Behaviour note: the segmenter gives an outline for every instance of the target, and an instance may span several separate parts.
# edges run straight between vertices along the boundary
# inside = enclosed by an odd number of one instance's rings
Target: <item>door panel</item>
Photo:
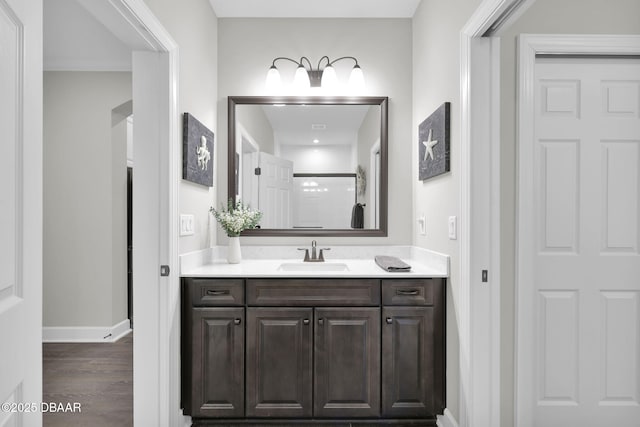
[[[434,400],[435,380],[436,373],[434,355],[437,347],[441,343],[436,343],[435,336],[435,325],[436,319],[434,307],[384,307],[383,311],[382,340],[382,409],[384,417],[422,417],[436,413]]]
[[[264,152],[259,152],[259,165],[261,172],[259,179],[259,208],[263,213],[263,217],[260,225],[263,228],[272,228],[281,229],[290,228],[292,220],[291,205],[293,186],[293,162]]]
[[[40,402],[42,398],[42,208],[43,193],[42,184],[43,169],[42,156],[42,2],[35,0],[0,0],[0,342],[0,403]],[[42,425],[41,411],[19,412],[0,411],[0,425]]]
[[[616,419],[616,425],[637,427],[640,419],[640,305],[640,60],[628,59],[539,59],[536,68],[534,157],[532,161],[535,212],[532,225],[534,233],[532,268],[536,296],[532,302],[532,346],[535,350],[530,361],[533,374],[533,425],[546,427],[576,425],[587,427],[605,425]]]
[[[603,181],[602,202],[602,240],[601,247],[603,252],[610,252],[638,254],[640,241],[638,221],[640,215],[638,203],[639,185],[639,175],[640,141],[633,143],[618,141],[607,141],[602,143],[602,177]]]
[[[244,417],[244,308],[192,308],[192,403],[191,414],[195,417],[205,416],[218,417]]]
[[[312,413],[312,327],[313,310],[309,308],[249,308],[247,314],[247,417],[310,417]]]
[[[367,417],[378,416],[380,412],[380,308],[317,308],[315,315],[315,356],[314,417]]]

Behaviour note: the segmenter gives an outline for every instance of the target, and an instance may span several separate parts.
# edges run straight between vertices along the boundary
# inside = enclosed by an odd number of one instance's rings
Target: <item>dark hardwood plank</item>
[[[133,336],[132,332],[115,343],[43,343],[43,403],[65,404],[81,403],[81,412],[44,412],[43,417],[43,425],[47,427],[86,426],[104,427],[117,426],[133,426]]]

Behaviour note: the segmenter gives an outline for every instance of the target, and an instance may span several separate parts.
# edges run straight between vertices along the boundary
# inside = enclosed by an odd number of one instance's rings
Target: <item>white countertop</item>
[[[338,278],[359,277],[382,278],[408,278],[449,277],[449,256],[411,246],[392,246],[332,247],[332,253],[325,252],[325,264],[342,263],[347,265],[348,271],[284,271],[279,268],[282,264],[312,264],[303,263],[295,247],[279,246],[246,246],[242,248],[243,258],[239,264],[229,264],[224,258],[225,247],[219,247],[187,254],[181,256],[181,277],[188,277],[327,277]],[[398,257],[412,267],[410,272],[388,272],[379,267],[374,260],[374,255],[389,255]],[[290,255],[296,255],[295,259]]]

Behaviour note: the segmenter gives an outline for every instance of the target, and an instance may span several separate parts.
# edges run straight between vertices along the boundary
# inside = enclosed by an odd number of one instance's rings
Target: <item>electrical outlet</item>
[[[457,217],[455,216],[450,216],[448,219],[448,236],[450,240],[456,240],[457,238]]]
[[[187,236],[194,235],[194,215],[180,214],[180,236]]]

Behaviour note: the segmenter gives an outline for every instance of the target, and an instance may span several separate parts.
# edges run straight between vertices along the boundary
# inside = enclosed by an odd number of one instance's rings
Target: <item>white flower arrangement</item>
[[[211,206],[210,211],[223,229],[229,237],[234,237],[239,236],[242,231],[248,229],[252,229],[256,227],[262,217],[262,212],[257,210],[253,210],[248,206],[243,205],[242,201],[238,201],[234,204],[233,200],[229,199],[226,210],[223,206],[219,211],[212,207]]]

